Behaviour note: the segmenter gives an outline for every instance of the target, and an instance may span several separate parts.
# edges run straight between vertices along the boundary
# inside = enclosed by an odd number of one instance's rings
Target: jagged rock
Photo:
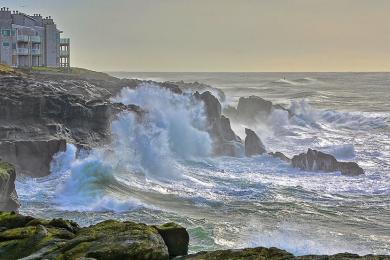
[[[256,118],[256,117],[267,116],[271,113],[272,109],[272,102],[268,101],[256,96],[252,96],[248,97],[241,97],[239,100],[237,108],[237,113],[238,118],[240,118],[252,120]]]
[[[246,156],[250,157],[255,155],[259,155],[265,153],[266,151],[264,144],[262,142],[255,132],[247,128],[245,130],[246,135],[245,142],[245,152]]]
[[[0,211],[17,211],[19,207],[19,204],[17,198],[17,194],[15,188],[15,184],[16,174],[14,166],[8,163],[0,161]]]
[[[280,152],[272,152],[268,154],[275,158],[277,158],[285,162],[290,163],[291,163],[291,159],[289,158],[284,154]]]
[[[166,245],[167,245],[170,257],[180,256],[189,254],[188,253],[189,235],[186,229],[183,227],[175,223],[169,223],[162,225],[158,226],[154,226],[162,237]]]
[[[217,98],[212,95],[209,91],[207,91],[200,94],[199,92],[195,92],[194,97],[199,100],[203,101],[208,122],[208,131],[210,135],[214,142],[214,154],[218,155],[237,156],[239,151],[242,146],[241,140],[234,132],[231,128],[230,121],[229,119],[221,114],[221,105]]]
[[[223,112],[226,115],[234,121],[240,122],[249,125],[253,125],[256,121],[263,120],[267,119],[270,114],[275,110],[282,110],[288,113],[289,117],[293,117],[293,113],[289,110],[278,104],[274,105],[272,102],[256,96],[251,96],[247,97],[241,97],[236,108],[229,106],[226,107]]]
[[[354,176],[364,174],[364,170],[355,163],[351,162],[338,162],[334,156],[318,151],[310,149],[308,149],[308,152],[297,155],[292,158],[292,166],[298,168],[302,170],[315,171],[331,172],[340,171],[344,175],[350,176]]]
[[[50,164],[54,155],[59,152],[66,150],[66,142],[63,138],[59,140],[52,140],[44,141],[40,140],[24,141],[0,141],[0,157],[4,160],[9,162],[15,165],[17,173],[26,175],[34,177],[41,177],[46,176],[50,174]]]

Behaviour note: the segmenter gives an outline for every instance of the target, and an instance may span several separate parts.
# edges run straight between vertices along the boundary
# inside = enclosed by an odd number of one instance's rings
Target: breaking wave
[[[129,200],[127,192],[129,188],[126,183],[132,175],[164,182],[168,182],[181,178],[180,161],[195,160],[207,157],[211,150],[211,140],[207,132],[203,130],[205,126],[205,120],[202,104],[193,100],[189,95],[177,95],[167,90],[148,84],[135,89],[124,89],[114,101],[126,104],[135,104],[147,109],[141,116],[131,112],[123,112],[112,125],[113,142],[106,147],[92,150],[85,158],[76,159],[74,147],[70,146],[67,152],[55,158],[53,170],[59,172],[69,172],[69,177],[61,187],[55,200],[61,209],[86,211],[107,210],[122,211],[138,207],[142,204],[136,200]]]

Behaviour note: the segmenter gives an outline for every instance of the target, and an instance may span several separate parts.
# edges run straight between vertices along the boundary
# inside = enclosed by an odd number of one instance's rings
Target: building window
[[[3,47],[9,47],[10,46],[9,42],[3,42]]]
[[[12,30],[11,33],[12,36],[15,36],[16,34],[16,30]]]
[[[2,35],[5,36],[10,36],[11,33],[10,30],[2,30]]]
[[[16,47],[16,43],[12,43],[12,49],[14,49],[15,51]]]

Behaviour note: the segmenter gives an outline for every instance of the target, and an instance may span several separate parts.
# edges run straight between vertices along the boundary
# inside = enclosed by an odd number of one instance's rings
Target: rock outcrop
[[[39,140],[31,141],[0,141],[0,157],[5,161],[12,163],[16,168],[18,174],[22,174],[34,177],[41,177],[46,176],[50,174],[50,164],[55,154],[61,151],[66,151],[66,141],[63,139],[55,139],[53,140],[43,141]]]
[[[245,130],[246,135],[245,142],[245,152],[246,156],[250,157],[255,155],[259,155],[265,153],[266,151],[264,144],[262,142],[255,132],[247,128]]]
[[[221,105],[217,98],[212,95],[209,91],[201,93],[197,92],[193,95],[197,99],[203,101],[205,108],[205,113],[207,117],[208,123],[208,131],[210,135],[214,142],[214,154],[216,155],[237,156],[243,148],[241,140],[234,132],[231,128],[230,122],[229,118],[222,115],[221,110]]]
[[[241,260],[245,259],[262,260],[351,260],[355,259],[366,260],[385,260],[390,259],[390,256],[380,255],[372,255],[360,256],[356,254],[344,253],[333,255],[315,255],[299,256],[297,257],[290,253],[286,251],[276,248],[270,248],[259,247],[255,248],[251,248],[234,250],[221,250],[210,252],[201,252],[197,254],[180,257],[175,259],[182,260],[217,260],[221,259],[230,260]]]
[[[182,259],[203,260],[217,260],[221,259],[232,260],[250,259],[279,260],[285,259],[318,260],[330,259],[335,260],[348,259],[381,260],[390,259],[390,256],[376,256],[372,255],[362,256],[346,253],[329,256],[322,256],[310,255],[297,257],[286,251],[276,248],[266,248],[262,247],[232,250],[221,250],[210,252],[201,252],[196,254],[188,255],[189,234],[184,227],[174,223],[170,223],[159,226],[152,226],[128,221],[122,222],[114,220],[108,220],[88,227],[82,228],[76,223],[72,221],[61,219],[45,220],[17,214],[13,212],[0,212],[0,259],[86,259],[108,260],[124,259],[155,260]]]
[[[280,105],[274,105],[272,102],[256,96],[250,96],[248,97],[241,97],[238,103],[237,108],[229,106],[224,109],[223,113],[233,120],[238,122],[247,124],[248,125],[252,125],[258,121],[262,121],[268,118],[274,109],[281,110],[286,111],[289,115],[290,118],[293,114],[291,111],[285,108]]]
[[[19,204],[17,198],[17,194],[15,189],[15,185],[16,173],[15,169],[11,164],[4,162],[0,162],[0,211],[17,211],[19,207]]]
[[[188,234],[185,229],[176,224],[169,224],[158,227],[127,221],[123,222],[112,220],[108,220],[86,228],[81,228],[74,222],[61,219],[47,220],[27,217],[11,212],[0,212],[0,259],[18,259],[26,257],[30,259],[140,259],[164,260],[177,256],[177,254],[187,254],[188,246]]]
[[[315,150],[309,149],[307,153],[303,153],[299,155],[294,156],[292,159],[292,166],[304,170],[312,171],[333,172],[340,171],[342,175],[351,176],[355,176],[364,174],[364,170],[355,162],[338,162],[334,156]]]
[[[176,256],[187,255],[188,253],[189,237],[187,230],[183,227],[175,223],[167,223],[167,224],[156,226],[154,226],[162,237],[164,241],[168,248],[169,256],[172,257]]]
[[[280,152],[272,152],[268,154],[275,158],[279,159],[290,164],[291,163],[291,159],[289,158],[284,154]]]

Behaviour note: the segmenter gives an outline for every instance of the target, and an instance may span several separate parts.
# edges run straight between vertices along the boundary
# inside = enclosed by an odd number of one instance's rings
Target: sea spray
[[[182,177],[180,164],[184,161],[205,158],[210,154],[211,146],[211,140],[205,129],[205,118],[202,104],[194,100],[188,95],[178,95],[154,85],[143,85],[136,89],[123,89],[119,96],[113,101],[128,104],[134,104],[143,107],[146,111],[141,121],[137,119],[137,114],[130,112],[122,112],[112,124],[113,142],[108,146],[90,151],[89,155],[84,158],[76,159],[67,153],[57,156],[53,163],[55,171],[64,171],[63,165],[68,165],[70,175],[66,182],[60,187],[55,201],[63,210],[128,210],[140,204],[118,195],[118,191],[123,194],[128,188],[125,183],[131,182],[134,175],[142,175],[147,178],[163,182],[171,182]],[[68,162],[73,159],[72,163]]]

